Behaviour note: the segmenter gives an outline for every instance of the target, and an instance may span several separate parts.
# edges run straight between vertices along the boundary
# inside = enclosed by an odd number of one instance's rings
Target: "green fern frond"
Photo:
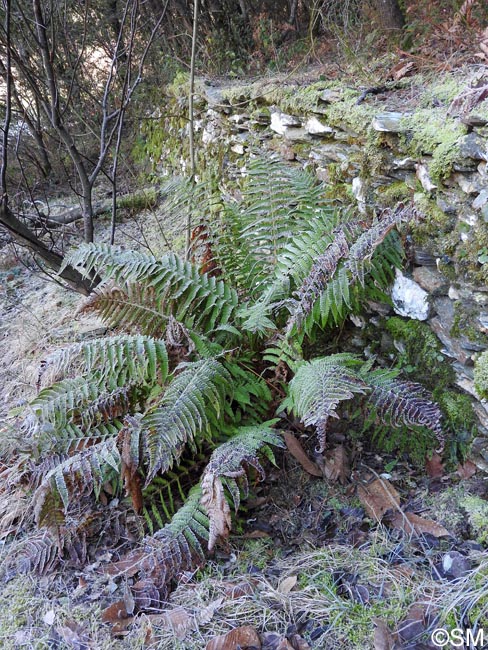
[[[81,376],[73,379],[65,379],[42,390],[34,400],[30,403],[30,407],[38,422],[37,431],[47,433],[66,428],[68,424],[74,426],[78,424],[85,430],[94,426],[119,418],[129,411],[132,405],[137,404],[137,396],[136,385],[131,383],[113,390],[106,390],[97,381],[90,381]]]
[[[226,479],[226,485],[232,497],[236,512],[240,504],[240,490],[235,479],[242,479],[241,487],[245,498],[247,496],[248,488],[244,466],[254,467],[261,479],[264,479],[265,473],[260,463],[257,453],[260,449],[268,445],[284,448],[284,443],[282,438],[276,430],[271,428],[267,423],[253,426],[242,426],[235,429],[231,439],[217,447],[213,452],[203,474],[201,482],[204,486],[204,478],[209,475]]]
[[[352,355],[345,353],[341,353],[307,362],[300,366],[295,376],[289,385],[289,394],[282,406],[293,412],[302,420],[305,425],[315,427],[319,438],[320,450],[324,450],[326,442],[327,424],[330,417],[338,417],[336,409],[340,402],[353,398],[355,393],[363,394],[370,390],[355,368],[362,363]]]
[[[300,343],[292,339],[288,339],[281,335],[278,335],[269,342],[268,346],[263,353],[263,359],[271,364],[271,368],[276,369],[281,364],[286,364],[291,371],[295,372],[303,361],[303,352]]]
[[[363,379],[372,389],[368,401],[382,421],[395,427],[399,427],[403,425],[424,427],[433,431],[443,448],[445,439],[442,426],[442,413],[439,406],[430,400],[430,394],[419,384],[414,382],[398,380],[396,371],[382,370],[376,370],[362,375]]]
[[[147,486],[158,471],[166,472],[180,456],[187,442],[191,443],[198,434],[210,434],[211,425],[218,430],[217,420],[223,412],[225,398],[232,393],[230,375],[223,365],[214,359],[208,359],[190,364],[185,364],[181,373],[172,380],[157,408],[143,417],[143,428],[144,446],[149,459],[149,468],[146,480]]]
[[[68,263],[85,275],[90,274],[94,270],[105,278],[114,280],[116,284],[133,283],[152,287],[167,316],[172,315],[191,329],[211,330],[218,325],[229,322],[238,304],[237,292],[224,282],[206,274],[200,274],[196,266],[172,253],[167,254],[159,259],[153,256],[104,245],[84,244],[67,256]]]
[[[219,538],[226,538],[230,532],[231,526],[230,508],[225,496],[224,484],[231,496],[236,510],[239,508],[241,489],[247,497],[248,489],[246,466],[254,468],[262,480],[266,475],[257,455],[258,450],[263,446],[272,445],[283,447],[283,442],[276,432],[264,424],[260,426],[248,427],[240,427],[228,442],[221,445],[213,452],[201,480],[201,487],[202,491],[201,502],[209,518],[209,533],[208,547],[211,551]]]
[[[119,287],[109,283],[97,288],[87,300],[80,313],[96,312],[109,328],[121,328],[127,331],[136,331],[149,336],[161,338],[167,326],[168,316],[163,313],[161,298],[156,297],[154,287],[145,285],[141,283],[129,283]]]
[[[46,366],[55,374],[61,374],[65,376],[72,372],[88,376],[97,383],[114,389],[129,382],[149,383],[157,380],[164,381],[168,371],[168,359],[164,342],[147,336],[137,335],[121,335],[92,340],[76,344],[55,352],[46,359]]]
[[[117,476],[120,472],[120,455],[114,439],[109,438],[67,458],[47,473],[34,494],[33,500],[35,517],[38,525],[43,525],[52,507],[53,497],[59,496],[66,512],[74,494],[78,496],[94,493],[98,497],[101,487],[110,474],[115,473]]]

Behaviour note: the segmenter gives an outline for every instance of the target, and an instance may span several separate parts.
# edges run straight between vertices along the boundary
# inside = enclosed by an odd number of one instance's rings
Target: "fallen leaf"
[[[445,527],[432,520],[425,519],[413,513],[407,513],[397,512],[391,521],[394,528],[401,530],[408,534],[414,533],[418,535],[427,533],[432,535],[435,537],[442,537],[451,535]]]
[[[392,69],[390,73],[394,80],[399,80],[408,75],[414,69],[415,65],[414,61],[410,61],[406,63],[402,63],[398,64]]]
[[[164,628],[170,629],[178,640],[183,641],[190,630],[195,629],[195,619],[191,616],[187,610],[182,607],[176,607],[178,608],[166,611],[160,614],[155,614],[148,617],[152,623],[160,624]]]
[[[344,485],[347,481],[350,471],[348,459],[344,446],[339,445],[327,453],[323,470],[325,477],[331,481],[339,481],[340,484]]]
[[[297,634],[295,634],[290,637],[290,641],[293,648],[293,650],[311,650],[311,646],[300,636]]]
[[[394,646],[394,640],[393,636],[386,623],[379,619],[374,619],[375,630],[374,631],[374,650],[392,650]]]
[[[255,629],[251,626],[241,626],[243,627],[235,628],[226,634],[216,637],[208,642],[204,650],[244,650],[250,648],[261,650],[261,643],[258,635]]]
[[[202,608],[196,613],[195,618],[198,625],[207,625],[211,620],[215,614],[215,613],[222,605],[224,598],[219,598],[209,603],[206,607]]]
[[[426,610],[425,605],[418,604],[414,604],[409,609],[405,618],[399,623],[397,631],[401,640],[405,642],[411,641],[420,636],[425,631],[425,612]]]
[[[281,581],[277,587],[277,591],[282,594],[286,594],[290,593],[297,583],[298,578],[295,574],[295,576],[290,576]]]
[[[321,470],[313,461],[311,461],[308,457],[297,438],[291,432],[284,431],[283,434],[288,450],[292,455],[300,464],[304,470],[313,476],[320,477],[324,476]]]
[[[472,477],[476,473],[478,469],[476,465],[472,461],[468,460],[463,464],[459,464],[456,473],[463,479],[468,479]]]
[[[114,623],[119,620],[123,619],[127,619],[129,615],[126,608],[126,604],[124,600],[120,600],[107,607],[102,613],[101,618],[102,622],[109,623]]]
[[[377,479],[368,485],[359,485],[357,493],[360,501],[364,507],[367,515],[379,522],[388,511],[399,507],[400,501],[400,497],[398,493],[391,483],[386,479]]]
[[[125,557],[117,562],[113,562],[107,565],[104,570],[108,575],[116,576],[124,574],[128,577],[132,577],[140,571],[142,562],[146,555],[143,551],[133,551]]]
[[[248,582],[243,581],[236,584],[232,584],[226,585],[224,590],[225,596],[229,599],[238,599],[245,596],[250,595],[254,592],[254,587]]]
[[[442,457],[438,454],[434,452],[431,458],[426,460],[425,464],[425,468],[428,475],[432,478],[441,478],[444,474],[444,466],[442,462]]]

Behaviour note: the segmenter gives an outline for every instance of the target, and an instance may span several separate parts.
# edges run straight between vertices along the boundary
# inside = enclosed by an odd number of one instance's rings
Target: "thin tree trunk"
[[[195,182],[196,169],[194,135],[194,83],[196,60],[197,30],[198,24],[198,0],[194,0],[194,10],[192,36],[192,46],[191,57],[190,78],[189,101],[189,132],[191,182]],[[186,227],[186,237],[185,258],[188,259],[190,254],[192,219],[192,208],[188,212]]]
[[[27,246],[31,251],[37,255],[52,269],[75,290],[80,293],[88,295],[91,289],[99,283],[97,279],[92,280],[86,279],[76,270],[68,266],[59,273],[63,261],[63,257],[50,249],[41,241],[35,236],[33,232],[20,221],[9,209],[6,205],[0,205],[0,224],[6,228],[11,235],[19,244]]]
[[[402,29],[404,26],[404,17],[398,2],[398,0],[375,0],[374,4],[376,8],[379,24],[386,29]]]

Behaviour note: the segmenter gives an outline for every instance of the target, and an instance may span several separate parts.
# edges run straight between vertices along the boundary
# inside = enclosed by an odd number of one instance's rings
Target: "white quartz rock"
[[[428,318],[429,312],[428,293],[421,288],[419,284],[404,275],[401,271],[397,270],[396,276],[391,295],[395,313],[403,316],[422,321]]]

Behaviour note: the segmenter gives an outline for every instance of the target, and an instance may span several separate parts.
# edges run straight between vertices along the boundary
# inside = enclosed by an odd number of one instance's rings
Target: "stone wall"
[[[452,361],[458,386],[472,397],[482,433],[488,434],[488,404],[479,398],[473,383],[473,368],[477,357],[488,345],[488,100],[463,112],[452,99],[464,90],[468,95],[477,86],[488,83],[488,78],[461,75],[457,78],[448,77],[433,87],[423,86],[418,98],[413,95],[414,82],[407,82],[383,102],[376,96],[367,96],[359,103],[360,91],[328,82],[300,83],[270,82],[221,86],[200,82],[198,86],[196,130],[200,149],[209,158],[220,155],[225,163],[245,165],[246,157],[258,151],[274,151],[289,161],[313,169],[318,178],[326,182],[331,199],[352,205],[366,215],[401,200],[413,201],[425,217],[409,234],[406,241],[410,263],[405,275],[399,272],[392,294],[395,312],[400,315],[426,321],[441,342],[443,355]],[[179,138],[188,129],[180,123]],[[185,103],[180,94],[180,106]]]

